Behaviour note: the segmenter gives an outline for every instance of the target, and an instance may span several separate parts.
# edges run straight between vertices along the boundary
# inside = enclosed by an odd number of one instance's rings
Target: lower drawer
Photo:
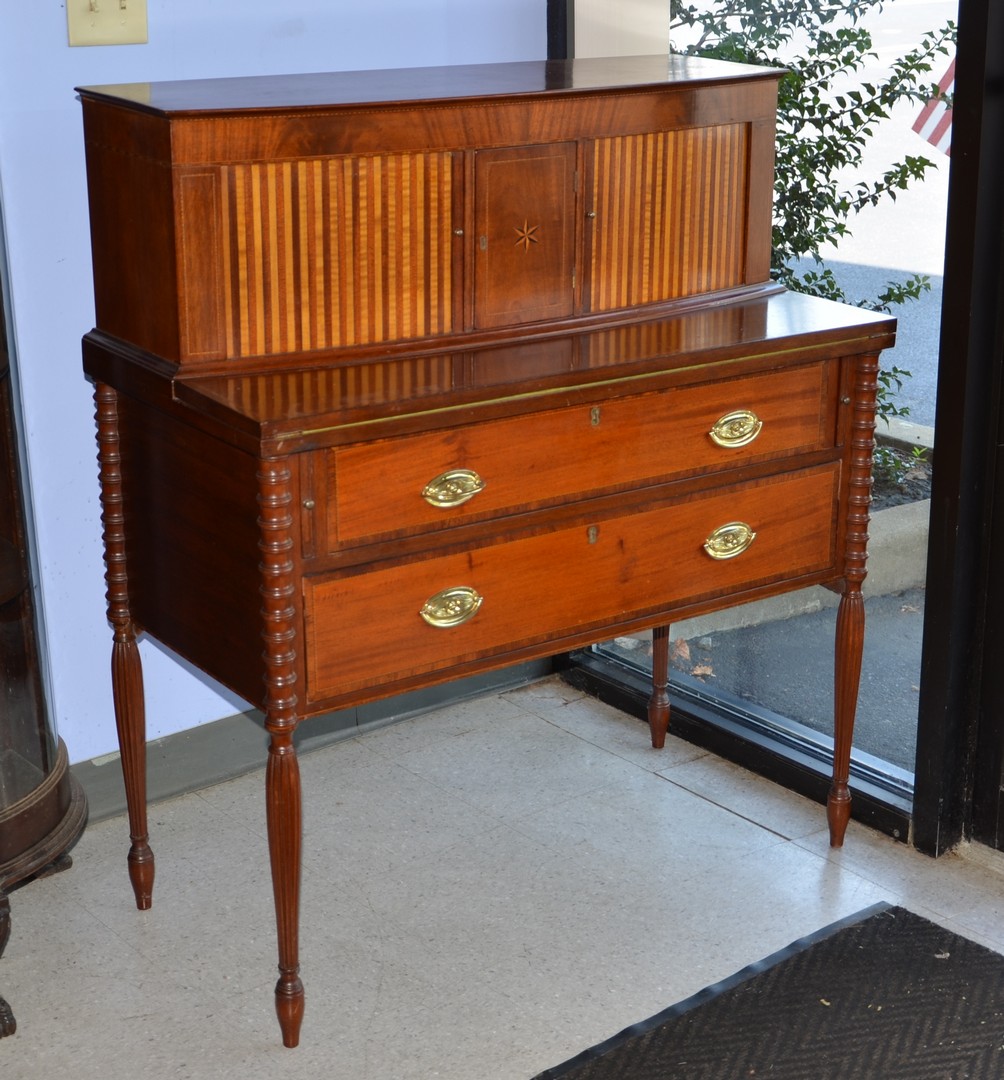
[[[484,656],[617,623],[758,586],[825,571],[834,566],[839,464],[809,469],[646,508],[632,514],[581,523],[464,552],[447,554],[351,574],[318,576],[304,580],[307,698],[314,703],[355,689],[471,661]]]

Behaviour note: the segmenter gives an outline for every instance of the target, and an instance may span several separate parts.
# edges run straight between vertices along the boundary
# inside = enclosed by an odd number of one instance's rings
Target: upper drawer
[[[487,517],[702,471],[728,470],[757,460],[827,447],[833,440],[827,365],[816,364],[735,380],[616,399],[597,405],[580,405],[525,416],[318,452],[314,460],[319,552],[332,551],[345,544],[381,536],[443,528]]]

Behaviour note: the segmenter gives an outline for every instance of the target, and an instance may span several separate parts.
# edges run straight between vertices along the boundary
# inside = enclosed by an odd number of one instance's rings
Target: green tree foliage
[[[871,35],[861,22],[868,13],[884,9],[882,0],[674,0],[671,37],[674,48],[688,53],[787,69],[779,85],[772,263],[772,277],[792,290],[887,311],[931,288],[927,276],[914,274],[901,281],[889,281],[878,297],[849,299],[820,252],[850,232],[849,222],[862,208],[890,199],[924,177],[936,164],[923,155],[909,155],[872,177],[863,173],[863,149],[899,101],[924,102],[938,94],[936,83],[955,42],[955,25],[950,22],[925,34],[920,44],[893,63],[878,82],[862,81],[862,71],[875,55]],[[886,417],[905,414],[890,398],[908,372],[893,368],[883,374],[879,411]]]

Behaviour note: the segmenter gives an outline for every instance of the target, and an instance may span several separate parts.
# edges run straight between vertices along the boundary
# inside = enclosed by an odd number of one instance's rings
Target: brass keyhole
[[[587,528],[587,539],[589,544],[593,544],[597,543],[599,534],[599,527],[594,525]]]
[[[595,427],[599,426],[601,419],[601,406],[593,406],[590,412],[590,418],[591,426]]]

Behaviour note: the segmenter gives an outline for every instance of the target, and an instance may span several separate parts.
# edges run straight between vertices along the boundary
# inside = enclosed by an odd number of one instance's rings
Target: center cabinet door
[[[564,317],[573,313],[574,270],[576,145],[572,142],[477,152],[475,160],[475,251],[474,324],[478,330]]]

